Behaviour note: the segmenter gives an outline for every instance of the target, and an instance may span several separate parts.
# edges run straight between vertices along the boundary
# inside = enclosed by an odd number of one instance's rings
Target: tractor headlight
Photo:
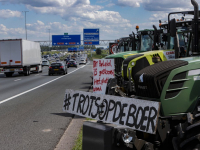
[[[131,63],[133,67],[135,64],[134,62]]]
[[[132,141],[133,137],[131,137],[128,133],[124,133],[122,136],[123,141],[127,144],[128,144]]]
[[[167,29],[163,29],[163,33],[167,33]]]

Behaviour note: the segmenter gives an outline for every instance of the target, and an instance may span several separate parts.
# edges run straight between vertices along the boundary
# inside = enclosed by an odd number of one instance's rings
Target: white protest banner
[[[143,100],[139,99],[131,98],[127,98],[115,96],[107,95],[102,95],[89,92],[77,91],[67,89],[66,92],[63,107],[63,111],[85,117],[103,121],[103,122],[110,123],[122,126],[136,130],[153,134],[155,134],[157,125],[158,117],[160,109],[160,104],[159,102]]]
[[[94,59],[93,62],[93,92],[99,94],[105,94],[107,82],[108,82],[109,78],[114,78],[114,59]]]

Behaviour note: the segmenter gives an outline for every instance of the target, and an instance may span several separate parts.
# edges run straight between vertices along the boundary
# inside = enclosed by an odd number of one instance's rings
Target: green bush
[[[102,52],[100,48],[97,48],[96,50],[96,54],[99,55],[101,55]]]

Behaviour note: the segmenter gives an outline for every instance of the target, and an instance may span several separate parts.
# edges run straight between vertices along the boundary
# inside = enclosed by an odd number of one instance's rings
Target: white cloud
[[[180,11],[193,10],[193,5],[192,5],[190,0],[187,1],[183,0],[173,1],[175,0],[145,0],[147,1],[143,1],[143,5],[146,10],[151,11],[171,11],[175,12],[176,11]],[[197,0],[198,3],[200,3],[200,0]]]
[[[38,13],[49,14],[62,16],[61,17],[66,20],[77,21],[86,21],[94,23],[102,23],[106,24],[109,23],[113,23],[113,21],[116,23],[120,23],[122,22],[129,23],[130,21],[126,19],[122,18],[122,17],[119,13],[119,12],[105,10],[103,11],[100,10],[104,7],[96,5],[90,5],[90,1],[88,0],[78,0],[74,2],[71,1],[71,4],[68,0],[68,3],[63,3],[63,5],[59,7],[36,7],[31,5],[27,5],[27,8],[37,12]]]
[[[23,37],[19,35],[25,34],[25,30],[21,28],[7,28],[5,25],[1,24],[0,25],[0,38],[3,39],[14,38],[18,38]]]
[[[39,20],[38,19],[35,23],[27,24],[27,32],[28,40],[37,41],[48,41],[49,39],[49,30],[47,29],[50,29],[50,34],[53,35],[62,35],[67,32],[67,33],[72,34],[81,34],[82,39],[83,37],[83,28],[99,28],[100,30],[100,39],[105,40],[112,40],[117,39],[121,37],[125,37],[129,35],[132,31],[131,27],[133,27],[128,23],[122,23],[114,24],[116,23],[110,24],[104,24],[92,23],[87,21],[83,21],[80,23],[73,22],[65,24],[63,24],[59,22],[53,22],[45,23]],[[25,39],[25,30],[22,26],[22,28],[9,28],[4,25],[5,24],[0,24],[0,39],[17,38],[21,38]]]
[[[111,7],[115,5],[114,3],[110,3],[105,6],[107,7]]]
[[[122,6],[137,7],[140,7],[140,4],[141,0],[119,0],[116,2],[117,5]]]
[[[97,3],[104,3],[110,1],[108,0],[97,0]]]
[[[13,3],[20,3],[25,4],[27,8],[36,12],[45,14],[58,15],[62,17],[62,18],[66,20],[79,21],[86,21],[86,20],[93,23],[112,23],[114,20],[116,24],[117,23],[123,22],[127,23],[130,21],[121,17],[120,13],[115,11],[101,10],[104,7],[97,5],[92,5],[90,4],[90,0],[7,0],[8,2]],[[130,0],[126,0],[128,3],[132,1]],[[109,6],[113,5],[114,4],[110,4]],[[133,5],[133,3],[130,4]],[[123,0],[118,0],[121,1]]]
[[[172,0],[113,0],[113,3],[119,6],[126,7],[139,7],[143,6],[145,10],[150,11],[164,11],[171,12],[180,11],[193,10],[193,7],[191,3],[191,0],[186,1],[184,0],[180,0],[176,1]],[[199,3],[200,5],[200,0],[196,0],[198,4]]]
[[[161,12],[157,12],[157,13],[150,15],[152,16],[148,19],[151,21],[165,20],[167,20],[168,14],[169,13]]]
[[[1,10],[0,11],[0,18],[6,18],[17,17],[21,17],[22,16],[21,12],[17,11],[13,11],[8,9],[5,10],[5,9]]]
[[[69,31],[72,33],[82,33],[83,28],[87,28],[91,27],[95,28],[98,27],[104,32],[100,34],[106,38],[106,39],[119,38],[118,36],[128,36],[129,33],[131,33],[131,26],[130,21],[122,17],[119,12],[113,11],[109,11],[105,9],[103,10],[103,6],[97,5],[91,5],[89,0],[7,0],[8,2],[13,3],[20,3],[25,5],[30,11],[34,11],[40,14],[55,15],[59,16],[68,22],[67,25],[62,24],[58,22],[55,22],[46,24],[43,22],[38,20],[38,21],[32,24],[27,24],[29,36],[35,32],[38,32],[40,36],[48,34],[48,30],[46,29],[51,29],[51,33],[58,34],[62,34],[65,32]],[[111,0],[100,0],[98,2],[111,4],[106,6],[106,7],[115,5]],[[132,2],[131,5],[135,5]],[[132,1],[129,0],[128,3]],[[38,36],[36,33],[36,38]]]
[[[62,6],[63,3],[73,3],[71,2],[75,0],[66,0],[68,1],[62,0],[8,0],[5,2],[9,3],[8,2],[15,4],[21,4],[30,5],[35,7],[39,7],[50,6],[55,7]],[[6,1],[1,2],[3,3]]]

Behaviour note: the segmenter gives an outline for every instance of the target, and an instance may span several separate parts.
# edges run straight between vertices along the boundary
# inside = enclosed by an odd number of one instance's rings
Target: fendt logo
[[[170,52],[166,52],[166,55],[175,54],[175,52],[173,51],[168,51]]]
[[[142,82],[143,84],[143,78],[144,72],[139,78],[139,82]]]

